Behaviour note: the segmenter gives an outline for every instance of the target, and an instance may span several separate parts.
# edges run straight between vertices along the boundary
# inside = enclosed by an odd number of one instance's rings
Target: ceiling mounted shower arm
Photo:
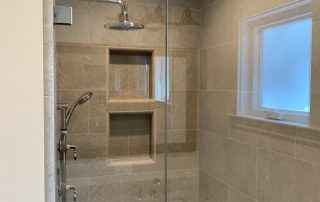
[[[121,0],[101,0],[99,1],[105,2],[114,3],[115,4],[122,5],[125,3]]]
[[[124,1],[120,0],[99,0],[102,2],[110,3],[119,5],[121,8],[120,17],[119,21],[120,19],[120,22],[126,22],[130,19],[128,19],[128,15],[127,11],[126,4]]]
[[[121,7],[121,11],[126,11],[126,9],[125,2],[121,0],[101,0],[99,1],[104,2],[116,4],[120,6]]]

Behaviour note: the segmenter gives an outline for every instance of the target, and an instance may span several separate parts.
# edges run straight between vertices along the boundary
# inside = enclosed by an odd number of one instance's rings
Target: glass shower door
[[[73,13],[73,24],[69,26],[61,25],[56,25],[57,97],[57,101],[61,107],[65,107],[65,119],[61,116],[59,122],[63,123],[67,119],[67,124],[59,126],[57,136],[60,142],[58,163],[61,175],[60,182],[61,194],[59,198],[62,202],[76,200],[80,202],[121,202],[152,201],[159,202],[168,201],[172,194],[171,183],[167,187],[166,155],[167,95],[167,91],[170,87],[166,65],[167,61],[166,24],[166,1],[127,1],[125,5],[117,1],[104,1],[56,0],[56,5],[72,7]],[[89,92],[93,95],[85,101],[81,99]],[[140,24],[129,24],[126,20]]]

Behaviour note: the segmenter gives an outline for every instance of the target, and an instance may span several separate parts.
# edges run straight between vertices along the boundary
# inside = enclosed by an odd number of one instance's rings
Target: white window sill
[[[277,124],[280,125],[294,126],[295,127],[304,128],[319,131],[320,133],[320,128],[316,128],[308,124],[292,122],[280,120],[267,119],[267,118],[252,116],[236,114],[229,114],[226,116],[236,118],[242,118],[251,120],[264,122]]]

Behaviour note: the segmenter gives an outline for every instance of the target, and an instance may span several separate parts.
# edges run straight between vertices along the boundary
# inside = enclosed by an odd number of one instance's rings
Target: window
[[[243,21],[241,26],[239,76],[238,113],[242,114],[289,121],[307,123],[309,118],[310,108],[311,53],[312,39],[312,21],[311,14],[308,8],[310,1],[304,1],[284,6],[265,13],[261,15]],[[249,36],[253,33],[253,37]]]
[[[302,112],[310,112],[310,84],[311,50],[311,38],[312,20],[309,18],[279,25],[265,29],[262,34],[261,69],[261,79],[260,83],[261,99],[261,108],[277,109]]]

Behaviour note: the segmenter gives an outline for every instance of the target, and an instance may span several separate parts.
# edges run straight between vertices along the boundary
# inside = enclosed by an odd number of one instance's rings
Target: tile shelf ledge
[[[107,103],[154,103],[157,102],[153,99],[129,99],[125,100],[119,99],[111,99],[107,101],[109,102]]]
[[[271,123],[279,125],[283,125],[290,126],[298,128],[307,129],[316,131],[320,132],[320,128],[315,127],[308,124],[298,123],[286,121],[279,120],[275,120],[259,117],[245,115],[235,114],[227,114],[227,117],[234,118],[245,119],[249,120],[258,121],[264,122]]]
[[[140,165],[150,165],[155,164],[155,161],[149,157],[138,157],[134,158],[130,158],[116,159],[111,159],[107,160],[107,167],[127,166]]]

